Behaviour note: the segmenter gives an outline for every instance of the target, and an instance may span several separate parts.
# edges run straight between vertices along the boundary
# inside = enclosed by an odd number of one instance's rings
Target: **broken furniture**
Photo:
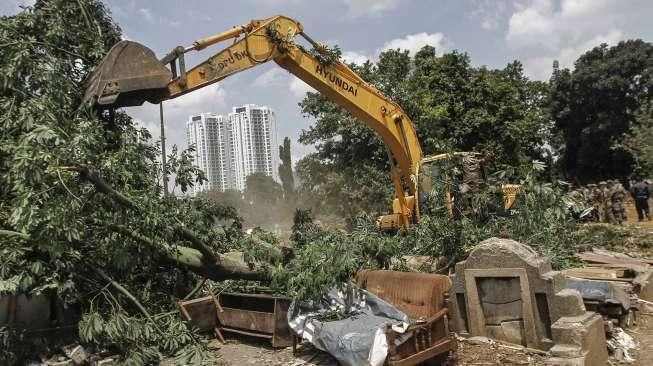
[[[566,278],[561,272],[553,271],[549,259],[538,255],[532,248],[509,239],[490,238],[477,245],[470,253],[466,260],[456,264],[455,273],[452,277],[454,294],[451,307],[452,327],[462,336],[482,336],[549,352],[554,356],[548,362],[552,365],[604,365],[608,358],[603,320],[600,315],[586,310],[579,291],[566,288]]]
[[[393,305],[408,316],[412,322],[405,332],[399,333],[390,327],[386,327],[385,332],[389,348],[387,364],[392,365],[416,365],[428,360],[435,360],[443,363],[452,362],[454,358],[455,344],[455,339],[449,330],[447,301],[449,292],[451,288],[451,281],[447,276],[423,273],[378,270],[372,271],[365,270],[359,272],[356,277],[358,286],[374,294]],[[396,345],[395,340],[401,338],[408,338],[403,343]]]
[[[287,319],[287,313],[290,302],[287,298],[264,294],[221,293],[216,296],[209,296],[188,301],[179,301],[178,304],[183,315],[192,324],[201,330],[214,330],[217,338],[224,342],[222,333],[226,332],[261,338],[269,339],[273,347],[286,347],[292,345],[292,336]]]
[[[225,342],[224,338],[219,328],[217,313],[220,311],[219,304],[216,297],[211,292],[210,296],[184,301],[183,299],[176,302],[184,319],[194,327],[202,331],[213,330],[216,336],[221,342]]]

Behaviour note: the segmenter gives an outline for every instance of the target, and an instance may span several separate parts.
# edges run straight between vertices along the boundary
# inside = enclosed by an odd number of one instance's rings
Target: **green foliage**
[[[287,200],[293,197],[295,185],[294,180],[292,163],[291,158],[291,146],[289,137],[285,137],[283,144],[279,146],[279,156],[281,163],[278,169],[279,173],[279,177],[281,181],[285,198]]]
[[[134,365],[157,364],[167,355],[174,355],[178,364],[193,364],[198,363],[206,359],[206,348],[197,340],[198,336],[183,323],[175,313],[160,317],[154,321],[130,316],[120,309],[115,309],[107,317],[95,312],[86,313],[79,323],[79,334],[82,341],[95,344],[100,344],[118,351],[125,356],[120,364],[127,365]]]
[[[314,241],[314,239],[320,235],[321,231],[319,225],[315,224],[313,215],[310,209],[297,209],[294,214],[293,221],[291,239],[294,245],[294,247],[299,249]]]
[[[642,134],[646,132],[646,118],[638,119],[640,108],[650,104],[653,76],[653,44],[639,40],[629,40],[612,47],[603,44],[588,51],[576,61],[574,70],[554,68],[551,80],[551,111],[556,126],[560,132],[559,141],[562,159],[561,165],[568,177],[584,182],[618,178],[625,181],[642,160],[641,151],[651,144]],[[630,146],[624,150],[621,146],[625,143]],[[638,135],[644,139],[639,140]]]
[[[644,177],[653,177],[653,143],[650,142],[653,141],[653,110],[650,103],[641,107],[635,117],[635,122],[624,137],[623,143],[615,146],[615,148],[625,149],[633,158],[632,174],[631,178]]]
[[[285,293],[295,298],[304,299],[319,298],[333,285],[348,281],[360,266],[358,251],[357,247],[348,242],[348,234],[336,230],[327,232],[302,248],[296,254],[296,258],[284,267],[279,266],[272,269],[272,278],[271,287],[279,292]]]
[[[7,365],[12,365],[17,364],[34,352],[34,346],[31,342],[27,341],[27,337],[25,335],[25,330],[16,328],[9,326],[2,326],[0,329],[0,364]]]
[[[476,209],[460,213],[454,217],[447,215],[443,203],[443,190],[436,190],[424,204],[430,214],[422,217],[419,223],[395,233],[382,233],[374,228],[372,216],[360,215],[350,221],[350,231],[321,228],[314,223],[308,211],[296,211],[292,238],[294,242],[295,258],[283,268],[277,267],[272,270],[272,286],[276,291],[301,298],[317,298],[326,290],[340,283],[349,281],[359,269],[391,268],[398,270],[404,269],[403,256],[409,255],[445,257],[450,265],[464,258],[465,253],[482,241],[491,237],[511,238],[532,247],[541,254],[550,257],[556,269],[579,265],[579,260],[573,255],[592,246],[606,246],[624,236],[615,228],[605,228],[606,232],[598,235],[575,222],[570,215],[565,197],[566,183],[539,183],[535,178],[543,167],[537,162],[519,167],[520,180],[519,206],[512,216],[506,216],[487,209],[488,200],[479,200],[474,204]],[[492,184],[483,189],[491,190]],[[498,177],[506,173],[499,172]]]
[[[256,204],[272,204],[276,202],[281,198],[282,190],[281,186],[276,182],[274,181],[272,177],[265,174],[256,172],[251,174],[246,177],[246,183],[245,195],[247,200]]]
[[[414,123],[425,155],[454,151],[473,151],[493,153],[497,167],[516,166],[534,159],[548,160],[548,153],[545,147],[550,138],[550,128],[546,105],[548,89],[545,83],[528,80],[524,75],[522,65],[516,61],[507,65],[504,69],[492,70],[473,67],[468,56],[455,51],[438,57],[432,47],[426,46],[411,59],[407,51],[391,50],[382,53],[377,64],[349,65],[367,81],[404,107]],[[302,190],[320,212],[335,212],[349,217],[362,212],[387,211],[392,185],[388,176],[389,166],[386,149],[382,142],[374,132],[334,103],[315,93],[309,93],[300,104],[303,114],[316,120],[315,124],[301,133],[299,141],[305,144],[315,144],[317,152],[298,162],[297,169],[302,182]]]
[[[339,62],[342,54],[341,48],[337,45],[334,45],[332,48],[322,44],[323,49],[318,49],[320,50],[314,48],[309,51],[310,54],[317,59],[320,64],[326,66],[330,66],[334,65]]]
[[[239,239],[229,236],[239,229],[235,212],[219,205],[172,197],[163,198],[157,147],[146,130],[137,128],[128,116],[120,111],[110,118],[80,105],[86,77],[114,43],[120,40],[120,30],[113,22],[103,4],[94,0],[43,0],[15,16],[0,18],[0,130],[0,256],[0,294],[41,294],[79,305],[87,317],[92,313],[111,314],[102,319],[103,330],[83,339],[126,350],[125,356],[137,363],[151,359],[152,355],[173,355],[188,345],[187,341],[174,340],[186,325],[158,321],[157,325],[170,334],[151,338],[139,333],[128,346],[116,328],[125,319],[141,332],[152,325],[135,316],[141,313],[132,300],[110,287],[94,270],[100,268],[118,282],[153,313],[165,312],[173,308],[169,297],[183,297],[196,282],[197,276],[169,259],[175,248],[194,246],[177,228],[182,227],[195,233],[209,248],[220,249]],[[193,165],[189,153],[175,148],[165,169],[177,177],[177,185],[183,192],[203,177]],[[14,341],[21,331],[2,332],[6,354],[12,353],[19,362],[22,348],[30,340]],[[116,300],[93,305],[89,298],[101,290]],[[215,224],[231,217],[234,225],[222,228]],[[103,182],[100,187],[88,177]]]

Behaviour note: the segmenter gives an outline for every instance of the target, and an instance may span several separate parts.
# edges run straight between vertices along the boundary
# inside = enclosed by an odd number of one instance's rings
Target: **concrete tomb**
[[[474,248],[466,260],[456,264],[455,273],[452,277],[453,286],[450,309],[453,327],[461,336],[482,336],[535,349],[551,351],[551,365],[605,365],[608,357],[602,316],[586,310],[581,296],[577,290],[566,289],[566,278],[562,273],[552,270],[550,259],[538,255],[532,248],[509,239],[489,238]]]

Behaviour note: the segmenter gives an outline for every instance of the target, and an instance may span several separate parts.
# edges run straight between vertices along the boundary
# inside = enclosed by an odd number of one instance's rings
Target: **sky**
[[[501,68],[514,59],[522,61],[527,76],[539,80],[549,80],[554,59],[562,66],[573,68],[573,61],[587,50],[602,43],[615,44],[622,40],[636,38],[653,41],[653,1],[649,0],[341,0],[318,1],[298,0],[249,0],[227,1],[169,0],[104,0],[113,17],[122,29],[124,38],[137,41],[151,48],[160,58],[177,45],[190,46],[194,40],[218,33],[249,21],[281,14],[298,19],[312,38],[330,45],[340,45],[345,61],[361,63],[368,59],[375,61],[382,50],[393,48],[408,49],[412,54],[427,44],[434,46],[440,53],[455,50],[468,53],[474,65]],[[279,141],[288,135],[293,141],[293,162],[312,151],[313,147],[299,145],[296,141],[301,130],[309,127],[312,120],[302,115],[298,104],[309,87],[271,62],[189,94],[164,103],[167,144],[169,149],[173,143],[185,148],[184,127],[189,115],[201,112],[228,114],[234,106],[250,103],[270,106],[277,112]],[[127,112],[151,132],[155,140],[159,139],[159,106],[147,104],[140,107],[127,108]],[[15,14],[22,6],[31,4],[34,0],[0,0],[0,15]],[[188,68],[230,44],[225,42],[190,55],[186,62]]]

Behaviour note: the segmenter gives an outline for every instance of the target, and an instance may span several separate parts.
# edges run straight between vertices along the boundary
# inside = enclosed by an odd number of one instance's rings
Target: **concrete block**
[[[551,349],[552,353],[557,350],[560,353],[553,355],[558,357],[567,355],[562,350],[580,349],[585,363],[581,364],[585,366],[606,365],[608,358],[607,345],[605,336],[603,320],[601,316],[593,312],[586,312],[583,316],[565,317],[561,318],[552,325],[552,332],[556,345]]]

